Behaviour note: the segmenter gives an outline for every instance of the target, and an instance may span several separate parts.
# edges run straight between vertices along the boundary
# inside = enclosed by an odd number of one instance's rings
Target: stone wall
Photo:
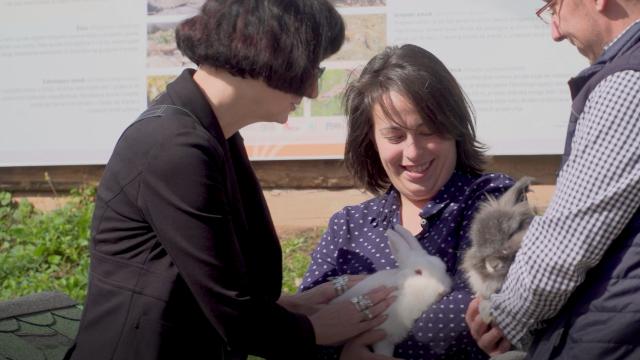
[[[252,163],[264,189],[343,189],[354,188],[355,184],[345,169],[341,160],[298,160],[296,161],[259,161]],[[31,195],[61,193],[65,193],[84,184],[97,184],[105,167],[101,165],[89,166],[44,166],[22,167],[0,167],[0,190],[9,191],[14,193]],[[535,156],[497,156],[491,157],[488,170],[504,172],[516,178],[526,175],[536,177],[538,184],[553,185],[560,160],[560,156],[552,155],[537,155]]]
[[[341,162],[337,160],[324,160],[300,161],[276,161],[254,162],[253,165],[264,188],[264,194],[270,208],[274,222],[279,233],[284,234],[310,228],[325,227],[330,216],[336,211],[347,205],[354,205],[372,196],[357,188]],[[97,184],[103,171],[104,166],[59,166],[47,167],[0,168],[0,190],[10,191],[16,196],[26,198],[41,210],[50,210],[63,205],[69,190],[85,184]],[[516,178],[526,175],[536,177],[537,183],[529,197],[530,202],[541,211],[545,209],[554,190],[556,172],[560,161],[560,156],[498,156],[491,159],[489,170],[507,173]]]

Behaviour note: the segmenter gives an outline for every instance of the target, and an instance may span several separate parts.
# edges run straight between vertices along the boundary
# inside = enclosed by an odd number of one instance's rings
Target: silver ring
[[[372,307],[373,305],[372,301],[366,295],[362,295],[361,298],[361,303],[360,303],[363,310],[366,310]]]
[[[359,295],[350,299],[350,300],[358,311],[363,311],[361,303],[362,296],[360,295]]]
[[[358,296],[351,298],[351,302],[353,303],[357,310],[362,312],[368,309],[373,306],[373,304],[369,298],[365,295],[358,295]]]
[[[338,296],[343,294],[347,289],[348,279],[348,275],[343,275],[336,277],[331,280],[334,287],[335,291]]]
[[[365,309],[361,311],[365,318],[363,321],[365,321],[373,319],[373,315],[371,313],[368,309]]]

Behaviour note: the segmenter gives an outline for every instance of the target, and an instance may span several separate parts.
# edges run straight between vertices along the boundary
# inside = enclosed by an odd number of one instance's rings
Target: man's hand
[[[505,338],[501,329],[495,324],[488,324],[483,321],[479,315],[479,308],[480,298],[477,297],[471,301],[465,315],[465,319],[471,334],[480,348],[492,357],[503,353],[507,351],[511,348],[511,343]]]

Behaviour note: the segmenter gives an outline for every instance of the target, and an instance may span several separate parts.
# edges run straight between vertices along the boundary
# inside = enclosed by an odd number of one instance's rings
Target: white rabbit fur
[[[402,226],[397,225],[392,229],[386,230],[390,248],[398,264],[399,268],[379,271],[366,278],[340,296],[333,300],[333,302],[342,301],[364,294],[377,287],[384,285],[388,287],[397,287],[396,295],[397,299],[385,312],[388,316],[387,320],[377,328],[385,330],[387,337],[372,346],[376,353],[392,356],[395,345],[406,337],[414,322],[426,309],[451,290],[451,279],[442,260],[427,253],[412,234]]]

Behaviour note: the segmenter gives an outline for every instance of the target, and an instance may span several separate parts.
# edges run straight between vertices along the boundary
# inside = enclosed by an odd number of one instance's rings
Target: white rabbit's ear
[[[396,230],[389,228],[386,232],[388,239],[391,251],[397,261],[399,265],[405,263],[405,259],[410,255],[411,250],[404,238],[403,235]]]
[[[401,235],[404,240],[410,249],[415,251],[422,250],[423,250],[422,246],[420,244],[413,234],[411,234],[411,232],[401,225],[398,224],[394,226],[395,231],[400,235]]]

